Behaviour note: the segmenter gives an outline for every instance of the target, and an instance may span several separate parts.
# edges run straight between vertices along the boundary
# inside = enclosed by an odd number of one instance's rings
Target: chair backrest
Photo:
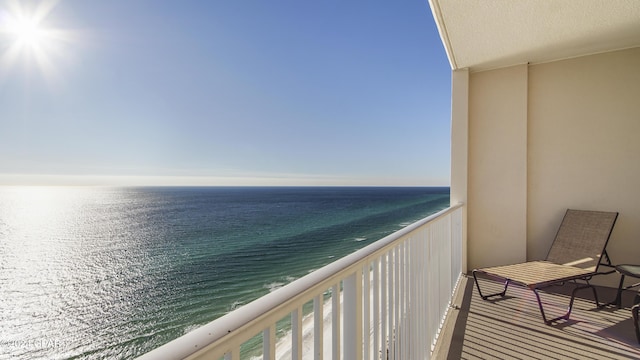
[[[606,249],[607,244],[616,221],[618,214],[617,212],[608,212],[577,210],[568,209],[565,215],[549,252],[546,260],[554,263],[570,265],[591,270],[596,271],[602,260]]]

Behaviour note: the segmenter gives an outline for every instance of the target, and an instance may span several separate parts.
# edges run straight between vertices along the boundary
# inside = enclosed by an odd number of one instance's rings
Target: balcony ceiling
[[[447,52],[452,69],[468,68],[472,71],[477,71],[497,68],[526,63],[540,63],[586,55],[640,46],[640,0],[543,0],[527,1],[505,0],[429,0],[442,40]]]

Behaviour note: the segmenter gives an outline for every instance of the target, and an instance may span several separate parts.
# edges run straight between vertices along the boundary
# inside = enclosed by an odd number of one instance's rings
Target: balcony
[[[640,208],[635,198],[640,170],[637,159],[640,144],[637,140],[640,85],[640,10],[635,1],[601,2],[529,2],[430,0],[431,8],[452,66],[451,201],[468,204],[445,210],[330,265],[143,356],[147,359],[188,358],[338,359],[545,358],[605,359],[640,358],[628,309],[597,308],[587,299],[578,299],[570,320],[544,326],[530,293],[513,288],[505,299],[490,302],[478,299],[470,281],[460,274],[470,268],[505,264],[544,258],[562,215],[567,208],[613,211],[621,213],[610,252],[615,263],[635,263],[640,255],[636,237],[640,230]],[[544,300],[554,305],[567,303],[563,289],[553,289]],[[612,299],[611,289],[600,288],[601,298]],[[613,277],[601,285],[616,285]],[[450,301],[457,283],[456,297]]]

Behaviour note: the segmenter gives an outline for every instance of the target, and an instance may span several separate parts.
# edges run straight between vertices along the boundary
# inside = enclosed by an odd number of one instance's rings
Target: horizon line
[[[451,187],[442,179],[408,179],[373,177],[359,177],[287,174],[287,176],[214,176],[138,175],[70,175],[48,174],[0,174],[0,186],[84,186],[107,187]]]

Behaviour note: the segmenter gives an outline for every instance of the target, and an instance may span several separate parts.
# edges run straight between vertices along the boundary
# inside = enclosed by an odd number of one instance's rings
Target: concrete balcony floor
[[[640,359],[640,347],[636,339],[630,309],[634,294],[633,290],[625,292],[621,309],[611,306],[598,309],[593,301],[592,292],[588,290],[579,292],[570,319],[559,321],[552,325],[544,325],[533,292],[525,288],[510,286],[506,296],[485,301],[480,298],[471,275],[463,278],[453,302],[454,307],[449,313],[434,353],[434,359],[621,359]],[[549,318],[561,315],[568,306],[572,284],[562,287],[554,286],[541,293],[546,314]],[[612,301],[615,296],[615,289],[598,287],[598,297],[601,302]],[[500,291],[501,284],[488,280],[480,280],[483,291]]]

